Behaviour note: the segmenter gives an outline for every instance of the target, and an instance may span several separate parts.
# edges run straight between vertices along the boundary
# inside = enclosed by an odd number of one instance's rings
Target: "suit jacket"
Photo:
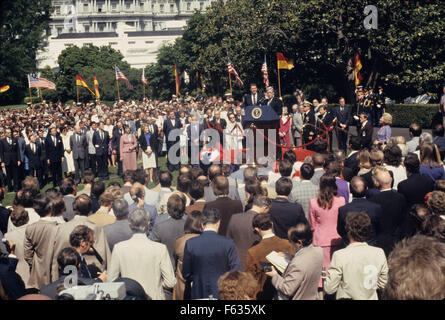
[[[55,163],[59,162],[60,163],[62,158],[64,157],[64,148],[62,140],[60,136],[58,135],[55,136],[56,140],[56,146],[53,141],[53,137],[50,135],[48,135],[45,142],[45,146],[47,159],[49,159],[51,163]]]
[[[1,283],[6,295],[12,300],[16,300],[26,294],[24,282],[20,277],[15,271],[18,260],[14,258],[5,258],[4,263],[0,263],[0,283]]]
[[[225,119],[221,118],[219,120],[219,124],[215,118],[211,121],[210,128],[218,130],[220,135],[222,135],[222,132],[220,132],[225,130],[227,126],[227,123]],[[222,141],[221,142],[222,144]]]
[[[109,265],[111,258],[111,253],[104,233],[103,228],[89,221],[88,222],[88,217],[82,216],[76,216],[70,221],[60,225],[55,236],[54,245],[54,254],[52,260],[52,282],[59,278],[58,269],[57,256],[62,249],[70,246],[69,241],[69,236],[76,226],[81,225],[85,225],[94,231],[94,242],[93,246],[103,261],[102,265],[92,250],[83,255],[88,265],[89,264],[94,264],[100,271],[106,270]]]
[[[11,210],[6,208],[1,205],[0,206],[0,232],[4,234],[7,232],[8,223],[9,217],[12,211]]]
[[[45,163],[47,159],[46,156],[46,142],[45,138],[42,137],[41,139],[40,137],[36,139],[36,144],[39,144],[41,148],[41,154],[40,158],[41,162],[45,161]]]
[[[5,163],[6,166],[13,165],[17,165],[17,162],[20,161],[20,152],[18,142],[16,138],[11,137],[11,144],[7,143],[7,138],[0,140],[0,158],[1,162]]]
[[[26,227],[25,233],[24,252],[24,257],[30,268],[30,276],[28,284],[28,287],[40,289],[41,287],[51,283],[51,262],[53,258],[54,240],[58,227],[56,222],[44,220],[42,219]]]
[[[403,194],[407,202],[407,207],[410,208],[414,204],[423,204],[425,201],[425,195],[430,192],[434,190],[434,184],[433,180],[429,177],[424,175],[422,175],[418,174],[413,174],[409,176],[406,180],[400,182],[397,187],[399,193]]]
[[[193,204],[186,207],[185,212],[187,215],[196,210],[201,212],[203,211],[206,204],[206,202],[204,201],[199,201],[201,202],[196,202]]]
[[[198,140],[199,138],[199,144],[200,148],[203,144],[203,142],[200,138],[200,136],[204,130],[205,129],[203,125],[198,123],[196,124],[191,123],[187,128],[187,136],[190,144],[193,144],[193,140],[197,138]],[[193,137],[192,134],[192,125],[194,130],[193,133]],[[195,130],[198,129],[198,130],[195,134]],[[197,135],[197,137],[194,136]]]
[[[296,203],[301,205],[305,214],[306,219],[309,219],[309,204],[310,200],[316,197],[318,193],[319,187],[308,180],[306,180],[298,183],[294,186],[289,197],[289,202]]]
[[[120,277],[130,278],[136,281],[143,287],[146,294],[153,300],[165,300],[163,288],[171,289],[175,285],[176,281],[173,268],[165,245],[149,240],[144,233],[136,233],[128,240],[117,243],[114,247],[108,274],[107,281],[112,282]]]
[[[104,130],[103,133],[103,139],[101,139],[100,134],[101,130],[96,130],[93,135],[93,137],[92,141],[94,146],[96,150],[96,155],[100,156],[104,155],[108,153],[108,148],[109,140],[110,140],[108,132]]]
[[[168,145],[173,145],[175,142],[175,141],[169,141],[168,137],[170,132],[171,131],[175,129],[179,129],[183,126],[178,118],[175,118],[175,124],[173,125],[171,120],[169,117],[168,119],[164,121],[163,130],[164,133],[166,138],[167,144]],[[177,143],[178,140],[179,142],[179,135],[176,140]]]
[[[288,229],[292,227],[301,222],[307,222],[303,209],[301,205],[297,203],[292,203],[287,199],[281,198],[277,198],[272,201],[271,207],[269,213],[273,222],[274,229],[274,233],[279,237],[284,239],[288,239],[287,234]]]
[[[252,223],[253,218],[258,214],[256,211],[250,210],[244,213],[239,213],[232,216],[229,223],[227,231],[227,237],[233,239],[235,243],[242,268],[245,269],[246,263],[246,257],[248,249],[261,240],[260,236],[254,232],[253,228]]]
[[[347,127],[348,128],[349,127],[350,117],[350,108],[345,106],[342,112],[340,106],[336,106],[333,110],[333,114],[337,119],[337,123],[341,124],[345,124]]]
[[[315,168],[314,174],[311,179],[310,181],[317,186],[319,186],[319,184],[321,176],[325,174],[325,172],[323,168],[317,168],[316,170]]]
[[[339,208],[339,211],[337,225],[337,232],[342,238],[345,245],[349,245],[349,240],[345,229],[346,219],[349,213],[355,212],[359,212],[364,211],[368,215],[371,220],[372,227],[371,232],[369,239],[367,243],[371,245],[377,245],[377,238],[382,228],[381,224],[382,222],[382,209],[380,205],[365,199],[358,198],[354,198],[351,202]]]
[[[118,220],[114,223],[107,225],[103,228],[109,247],[112,252],[115,245],[115,244],[120,243],[119,242],[127,240],[131,238],[133,234],[129,226],[129,223],[127,219],[123,219],[125,220]]]
[[[233,200],[228,197],[218,197],[215,201],[207,202],[204,208],[204,210],[207,208],[217,208],[221,215],[221,222],[218,234],[222,235],[226,235],[227,231],[228,225],[232,216],[236,213],[242,212],[243,208],[240,200]]]
[[[25,149],[26,143],[23,137],[18,137],[17,139],[19,150],[19,155],[20,153],[19,160],[20,161],[22,162],[20,163],[24,163],[25,161]]]
[[[30,169],[39,170],[41,167],[41,153],[42,153],[41,149],[42,149],[40,144],[36,143],[35,144],[35,152],[32,151],[30,143],[25,146],[25,155],[28,159],[28,164]]]
[[[74,134],[70,136],[70,149],[72,150],[73,158],[74,160],[83,159],[87,159],[88,153],[88,142],[86,136],[87,135],[82,134],[80,135],[80,139],[78,139],[78,135],[76,133],[72,133]]]
[[[354,176],[358,174],[359,170],[360,170],[358,161],[357,156],[358,156],[358,152],[355,152],[355,153],[351,155],[347,158],[344,161],[344,166],[348,168],[352,169],[353,173]]]
[[[199,236],[188,240],[185,245],[182,272],[183,276],[187,281],[192,282],[191,298],[196,299],[209,298],[210,294],[215,298],[219,299],[219,293],[217,283],[220,276],[229,271],[242,270],[236,248],[234,241],[222,236],[213,231],[205,231]]]
[[[215,201],[217,198],[212,187],[210,186],[204,188],[204,196],[205,200],[207,203],[210,202]],[[240,196],[236,187],[230,184],[229,185],[229,192],[228,197],[233,200],[240,200]]]
[[[364,148],[368,148],[368,149],[372,146],[373,128],[373,127],[370,121],[368,120],[364,127],[360,127],[358,134],[359,137],[361,142],[361,147]]]
[[[73,204],[75,200],[76,197],[72,195],[65,195],[64,197],[65,207],[65,211],[63,214],[63,218],[67,221],[69,221],[73,219],[75,215],[75,213],[73,209]]]
[[[338,190],[338,195],[344,198],[346,203],[350,202],[349,201],[349,186],[348,182],[337,177],[336,179],[336,183]]]
[[[103,210],[99,209],[97,212],[89,216],[88,219],[91,222],[101,227],[103,227],[107,225],[112,224],[116,221],[116,217],[107,212]]]
[[[174,270],[176,270],[176,262],[174,258],[174,248],[176,239],[184,235],[184,226],[185,220],[181,218],[182,219],[174,219],[170,217],[166,220],[155,224],[153,228],[151,236],[151,240],[162,243],[166,245],[172,265]]]
[[[264,273],[261,268],[261,263],[270,263],[266,258],[266,256],[273,251],[286,253],[294,255],[295,251],[289,241],[278,237],[274,235],[273,237],[268,237],[263,239],[257,244],[247,250],[245,271],[251,273],[258,281],[258,287],[257,300],[272,300],[276,294],[276,290],[271,281],[271,278]]]
[[[119,129],[116,125],[113,129],[112,142],[112,149],[116,151],[119,155],[120,151],[120,139],[121,137],[124,133],[124,129]]]
[[[282,114],[283,103],[280,98],[274,97],[271,99],[267,100],[266,104],[272,107],[277,114],[279,116],[283,115]]]
[[[30,269],[28,264],[25,260],[24,251],[25,233],[28,225],[23,225],[10,232],[6,233],[4,236],[7,240],[11,241],[16,244],[15,254],[18,260],[17,266],[15,271],[19,274],[26,286],[29,281],[30,273]]]
[[[405,197],[400,193],[394,190],[390,190],[386,191],[382,191],[368,200],[381,205],[382,211],[382,229],[379,235],[378,240],[379,247],[384,248],[385,254],[389,255],[396,241],[401,240],[405,226],[407,215],[407,203]]]
[[[282,276],[278,275],[278,274],[272,277],[272,283],[278,291],[293,300],[318,300],[318,285],[321,275],[323,264],[323,257],[324,259],[323,249],[319,247],[314,247],[312,244],[299,250],[290,262]]]
[[[293,115],[292,120],[293,120],[292,125],[296,127],[296,129],[294,132],[294,137],[300,138],[303,126],[303,121],[302,114],[299,112],[298,112]]]
[[[376,289],[370,288],[366,288],[364,284],[366,284],[370,274],[376,277],[376,284],[378,289],[383,289],[387,283],[388,275],[388,268],[386,258],[382,249],[371,246],[364,242],[349,244],[346,248],[333,252],[332,260],[328,270],[329,275],[325,283],[324,289],[327,294],[331,294],[336,293],[336,299],[342,299],[365,300],[378,300]]]
[[[263,102],[265,97],[263,93],[257,92],[256,95],[256,104],[255,102],[254,104],[252,99],[253,97],[252,93],[245,94],[244,97],[244,101],[243,105],[244,107],[251,106],[257,106],[261,104],[259,103],[262,99],[263,100]]]
[[[182,274],[182,270],[184,253],[185,245],[188,240],[195,237],[199,236],[199,234],[193,233],[192,234],[188,233],[176,239],[175,243],[174,252],[174,258],[177,262],[176,271],[176,284],[173,290],[173,300],[189,300],[191,295],[191,289],[190,285],[185,285],[187,283]]]

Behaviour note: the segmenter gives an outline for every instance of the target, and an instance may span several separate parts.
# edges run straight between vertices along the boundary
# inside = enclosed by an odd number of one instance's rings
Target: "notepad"
[[[289,262],[285,258],[280,255],[275,251],[273,251],[267,255],[266,258],[269,262],[273,264],[273,265],[280,273],[284,273],[285,269],[286,269]]]

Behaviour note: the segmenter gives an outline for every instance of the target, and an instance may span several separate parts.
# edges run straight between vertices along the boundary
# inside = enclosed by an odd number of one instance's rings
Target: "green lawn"
[[[3,203],[4,206],[12,206],[15,197],[15,193],[13,192],[11,193],[6,193]],[[106,188],[112,182],[118,181],[122,186],[124,181],[119,177],[116,176],[109,179],[111,180],[105,181]],[[160,157],[159,162],[160,170],[167,171],[166,161],[166,157]],[[179,171],[172,172],[173,178],[173,185],[176,185],[177,178],[179,174]],[[109,172],[112,176],[117,174],[117,168],[110,166],[109,168]],[[49,189],[53,187],[52,182],[48,183],[40,192],[44,192]],[[148,183],[148,188],[152,188],[156,186],[152,183]],[[81,183],[78,187],[78,191],[82,190],[84,186]],[[142,169],[142,163],[140,161],[137,166]]]

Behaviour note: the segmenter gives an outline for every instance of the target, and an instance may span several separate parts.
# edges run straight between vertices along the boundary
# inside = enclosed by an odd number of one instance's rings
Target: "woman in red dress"
[[[284,107],[283,110],[282,115],[280,119],[280,128],[279,130],[280,144],[285,146],[290,147],[290,137],[291,119],[288,115],[288,112],[286,107]]]

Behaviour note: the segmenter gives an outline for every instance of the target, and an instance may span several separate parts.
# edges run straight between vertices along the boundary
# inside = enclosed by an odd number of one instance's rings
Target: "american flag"
[[[235,77],[237,82],[240,87],[243,86],[243,83],[241,79],[233,66],[229,57],[227,55],[228,63],[227,65],[229,74],[233,74]]]
[[[28,76],[29,88],[42,88],[52,90],[56,90],[56,87],[54,83],[44,78],[34,78],[33,76],[29,75]]]
[[[268,70],[267,65],[266,54],[264,57],[264,62],[262,66],[261,70],[263,74],[263,82],[264,82],[266,87],[269,87]]]
[[[127,88],[130,90],[134,90],[133,86],[131,84],[124,74],[123,74],[117,66],[115,66],[116,76],[116,78],[117,80],[122,79],[126,81]]]
[[[148,82],[145,76],[145,69],[144,67],[142,75],[142,79],[141,80],[144,85],[147,85],[148,83]]]

